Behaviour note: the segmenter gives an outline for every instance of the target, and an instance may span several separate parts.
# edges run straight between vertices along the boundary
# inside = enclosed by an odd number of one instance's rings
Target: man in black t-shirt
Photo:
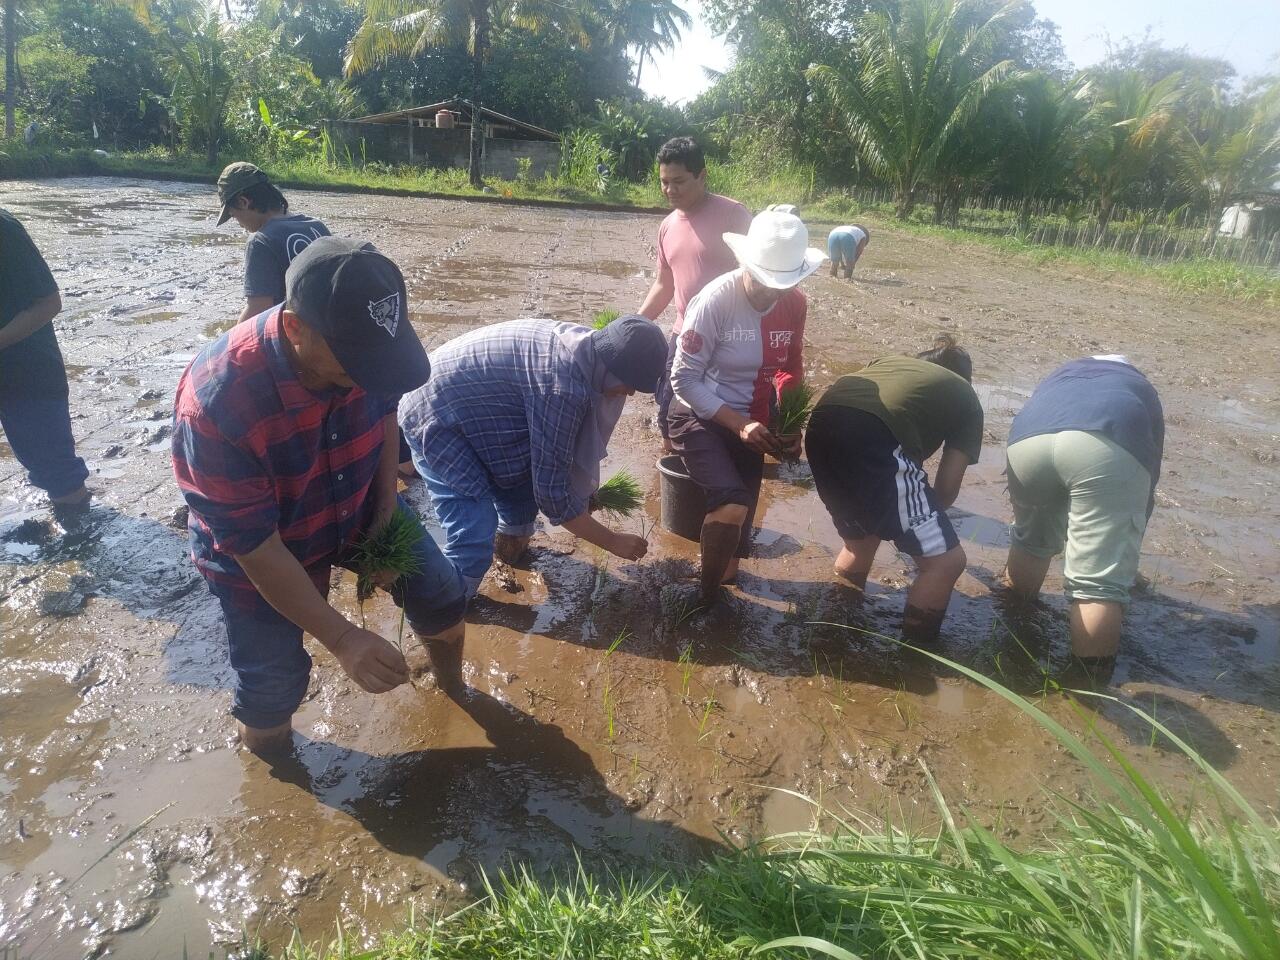
[[[324,222],[301,214],[290,215],[288,202],[263,171],[251,163],[238,162],[226,166],[218,180],[218,197],[222,208],[218,226],[232,218],[251,235],[246,248],[244,289],[246,302],[238,321],[253,317],[284,301],[285,274],[292,260],[315,239],[331,234]]]
[[[67,373],[51,322],[62,308],[59,290],[48,266],[22,225],[6,211],[0,209],[0,425],[16,458],[27,470],[31,484],[45,490],[56,506],[79,506],[87,504],[91,495],[83,484],[89,473],[83,460],[76,455],[69,414]]]

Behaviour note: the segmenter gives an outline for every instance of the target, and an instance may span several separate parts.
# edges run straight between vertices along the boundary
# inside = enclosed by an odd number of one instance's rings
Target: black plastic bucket
[[[688,540],[699,541],[706,510],[706,504],[704,492],[691,478],[681,457],[675,454],[669,454],[660,458],[656,465],[660,475],[662,524],[665,529]]]

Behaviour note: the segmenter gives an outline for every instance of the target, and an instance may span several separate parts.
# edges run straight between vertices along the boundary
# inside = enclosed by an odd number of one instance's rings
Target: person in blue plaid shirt
[[[599,467],[627,397],[635,392],[653,393],[666,365],[667,342],[659,327],[641,315],[619,317],[602,330],[539,319],[518,320],[487,326],[444,344],[431,355],[432,376],[426,384],[401,398],[398,419],[447,540],[443,553],[452,562],[468,597],[474,596],[495,555],[506,561],[518,560],[527,547],[539,510],[552,523],[624,559],[643,558],[649,545],[643,537],[616,532],[591,517],[590,500],[600,484]]]

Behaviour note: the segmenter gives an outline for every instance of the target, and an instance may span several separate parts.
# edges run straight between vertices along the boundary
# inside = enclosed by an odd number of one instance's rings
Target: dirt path
[[[0,203],[25,222],[56,271],[66,304],[58,329],[70,370],[75,431],[103,497],[85,529],[63,535],[0,443],[0,945],[19,941],[23,958],[175,955],[254,937],[328,936],[336,916],[354,936],[443,907],[475,885],[479,867],[572,868],[575,849],[593,866],[688,857],[720,831],[737,839],[808,825],[810,806],[773,786],[926,826],[936,821],[921,760],[953,803],[1010,833],[1032,833],[1051,822],[1044,789],[1078,795],[1080,768],[1009,706],[970,683],[906,660],[886,641],[806,623],[846,616],[829,582],[835,536],[803,466],[770,472],[756,544],[737,593],[747,614],[731,632],[693,631],[660,616],[660,588],[692,568],[695,546],[659,533],[653,558],[635,566],[604,558],[554,527],[538,535],[531,570],[498,570],[470,616],[469,679],[479,692],[465,713],[422,684],[375,699],[357,690],[319,648],[294,764],[273,769],[233,748],[227,710],[231,677],[217,613],[169,521],[179,503],[166,448],[173,387],[185,363],[239,312],[242,235],[213,228],[211,192],[187,185],[111,180],[0,184]],[[1135,598],[1117,678],[1123,696],[1157,712],[1261,805],[1276,811],[1279,771],[1280,531],[1280,346],[1275,317],[1228,307],[1188,306],[1136,288],[1029,268],[917,238],[877,233],[854,283],[811,280],[807,364],[818,386],[880,354],[918,349],[938,330],[951,330],[971,349],[988,419],[988,444],[957,505],[970,563],[946,629],[946,654],[1032,691],[1039,682],[989,590],[1007,547],[1002,446],[1011,417],[1039,378],[1064,358],[1124,351],[1159,385],[1169,417],[1165,470],[1142,562],[1153,587]],[[370,238],[404,267],[421,336],[432,346],[476,325],[530,314],[583,321],[598,307],[637,305],[650,279],[656,218],[292,191],[293,205],[343,233]],[[633,401],[615,439],[613,461],[649,478],[649,515],[657,512],[652,403]],[[1113,707],[1101,725],[1175,792],[1191,782],[1189,767]],[[1065,655],[1065,609],[1051,578],[1045,608],[1016,625],[1021,644],[1054,663]],[[896,622],[910,563],[885,551],[865,625],[889,631]],[[387,632],[398,622],[385,597],[367,612]],[[352,581],[343,579],[336,595],[354,606]],[[1070,720],[1068,706],[1051,697],[1045,707]]]

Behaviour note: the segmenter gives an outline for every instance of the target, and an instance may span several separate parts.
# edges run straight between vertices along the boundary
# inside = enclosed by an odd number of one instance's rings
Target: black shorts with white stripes
[[[899,442],[884,422],[869,412],[830,403],[819,407],[812,415],[805,439],[805,450],[820,497],[832,517],[839,535],[848,541],[873,537],[894,542],[898,549],[913,557],[936,557],[958,545],[958,537],[947,515],[940,509],[922,466],[905,455]]]

